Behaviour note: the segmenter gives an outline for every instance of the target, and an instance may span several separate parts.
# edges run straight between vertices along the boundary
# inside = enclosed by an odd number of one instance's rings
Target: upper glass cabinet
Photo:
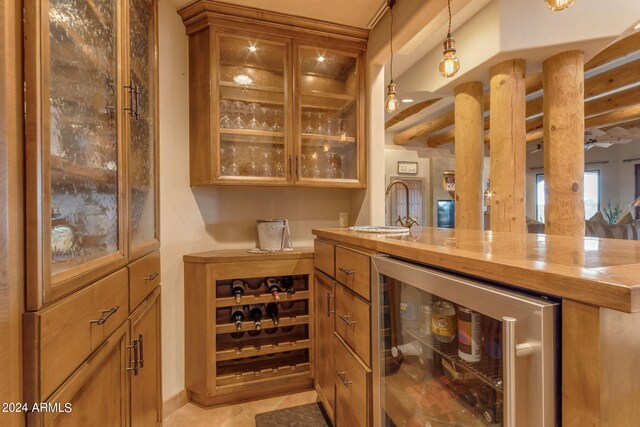
[[[129,259],[134,260],[159,247],[158,176],[157,91],[157,57],[156,46],[157,22],[155,0],[129,0],[129,83],[126,88],[128,96],[129,106],[126,110],[128,114],[129,132],[129,171],[128,175],[129,187]]]
[[[220,179],[248,182],[258,180],[263,183],[284,184],[289,179],[288,164],[289,149],[287,145],[289,121],[288,83],[288,43],[257,38],[224,35],[218,35],[219,55],[218,80],[219,93],[218,106],[218,128],[219,140],[217,164]]]
[[[341,184],[352,185],[363,180],[363,173],[364,152],[361,144],[362,112],[361,95],[363,82],[361,73],[360,56],[355,53],[346,53],[320,47],[298,46],[298,87],[299,141],[298,152],[300,152],[298,178],[301,182],[314,185]]]

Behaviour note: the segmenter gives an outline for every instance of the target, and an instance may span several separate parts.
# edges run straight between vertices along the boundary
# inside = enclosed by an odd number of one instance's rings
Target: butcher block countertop
[[[359,247],[479,278],[594,305],[626,312],[640,312],[640,241],[588,238],[578,238],[529,234],[515,234],[478,231],[413,227],[409,235],[388,235],[354,232],[347,229],[314,229],[313,234],[320,238]]]

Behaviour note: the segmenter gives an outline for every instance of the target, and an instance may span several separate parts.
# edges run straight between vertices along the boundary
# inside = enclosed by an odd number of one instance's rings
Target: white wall
[[[163,307],[163,395],[165,400],[184,389],[184,329],[183,254],[225,248],[253,248],[256,240],[255,220],[261,218],[289,218],[294,247],[312,245],[311,228],[338,227],[339,212],[351,212],[351,190],[334,189],[274,188],[250,188],[212,187],[191,189],[189,185],[188,160],[189,131],[188,126],[188,42],[183,25],[173,6],[166,0],[160,0],[159,18],[160,92],[160,139],[161,223]]]
[[[629,205],[635,198],[635,164],[627,162],[623,164],[622,160],[632,158],[640,158],[640,139],[626,144],[621,144],[606,148],[592,148],[585,153],[585,163],[604,161],[610,162],[604,165],[586,165],[585,170],[599,170],[601,179],[600,206],[602,211],[610,198],[613,206],[619,205],[622,210]],[[530,171],[530,168],[538,168],[544,165],[544,152],[539,152],[527,156],[527,188],[526,215],[531,218],[536,218],[536,198],[535,190],[536,174],[542,174],[543,170]]]

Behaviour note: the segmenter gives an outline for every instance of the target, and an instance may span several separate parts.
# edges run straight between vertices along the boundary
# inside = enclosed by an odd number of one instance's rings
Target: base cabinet
[[[159,286],[151,296],[131,315],[130,326],[134,357],[134,362],[129,373],[131,392],[131,425],[137,427],[157,426],[161,424],[162,418],[161,373],[161,319],[160,290]]]
[[[316,333],[316,351],[315,358],[316,362],[315,379],[315,387],[318,394],[318,397],[323,404],[329,418],[334,421],[335,396],[334,381],[334,370],[333,339],[334,319],[333,315],[334,311],[333,303],[335,288],[335,283],[332,279],[316,269],[315,272],[315,316],[314,320]]]
[[[95,425],[98,420],[101,425],[108,426],[129,426],[129,420],[127,368],[129,367],[129,332],[128,323],[123,323],[104,343],[46,402],[46,412],[30,412],[28,416],[28,426],[86,426]]]
[[[336,333],[334,339],[334,358],[335,370],[333,374],[335,386],[335,419],[334,426],[339,427],[366,427],[371,425],[370,384],[371,371],[355,354]]]

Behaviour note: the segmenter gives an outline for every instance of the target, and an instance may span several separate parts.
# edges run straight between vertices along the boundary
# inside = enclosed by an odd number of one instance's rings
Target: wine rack
[[[203,406],[208,406],[266,397],[311,388],[313,383],[312,360],[313,355],[312,324],[313,304],[310,298],[313,291],[313,253],[310,248],[280,254],[258,255],[239,250],[211,252],[185,256],[185,308],[186,318],[187,387],[190,399]],[[279,286],[278,301],[270,291],[266,281],[272,277]],[[267,314],[266,305],[277,302],[277,323]],[[259,329],[250,315],[250,309],[258,306],[261,316]],[[241,281],[242,293],[238,302],[232,289]],[[243,315],[237,319],[232,317],[240,311]]]

